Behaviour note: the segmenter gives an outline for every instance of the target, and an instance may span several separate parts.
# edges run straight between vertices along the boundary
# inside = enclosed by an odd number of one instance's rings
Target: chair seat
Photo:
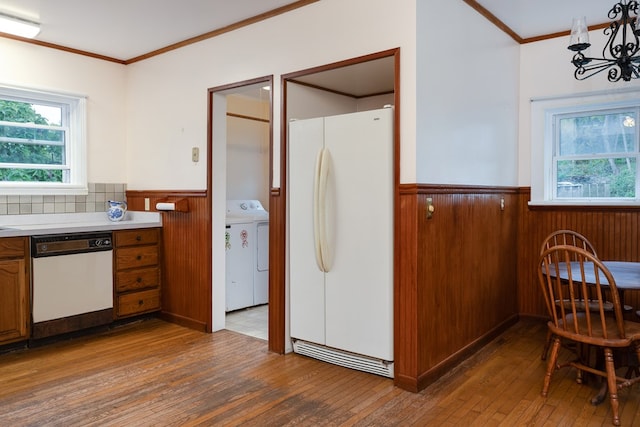
[[[587,306],[590,312],[599,312],[599,304],[597,300],[587,300],[586,304],[585,300],[581,300],[576,303],[576,309],[579,311],[584,311]],[[607,301],[603,303],[603,308],[605,312],[612,312],[614,307],[612,302]],[[565,299],[562,303],[564,306],[565,310],[571,310],[571,300]],[[556,305],[560,307],[561,302],[558,300],[556,300]]]
[[[549,329],[553,334],[579,342],[615,348],[616,347],[626,347],[630,346],[632,342],[640,340],[640,323],[629,321],[624,321],[625,338],[618,337],[618,330],[615,322],[607,322],[606,340],[602,338],[603,334],[602,325],[597,318],[592,319],[591,327],[592,331],[592,336],[587,335],[588,328],[586,315],[581,315],[577,316],[578,329],[580,333],[574,332],[574,317],[570,315],[566,317],[567,323],[566,329],[562,320],[558,320],[558,327],[551,321],[548,322]]]

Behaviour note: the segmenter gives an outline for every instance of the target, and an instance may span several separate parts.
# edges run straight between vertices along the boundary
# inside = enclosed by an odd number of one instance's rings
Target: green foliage
[[[586,191],[589,186],[605,188],[605,185],[609,190],[608,194],[601,194],[601,196],[612,197],[635,197],[636,167],[635,161],[624,158],[609,159],[571,160],[558,162],[558,182],[569,182],[572,184],[581,184]],[[584,196],[589,195],[585,192]]]
[[[557,162],[557,171],[558,191],[570,197],[600,197],[635,198],[637,164],[632,154],[635,149],[635,127],[626,125],[628,118],[634,116],[634,111],[612,111],[582,116],[570,115],[559,120],[559,155],[565,158]],[[572,160],[574,156],[584,158]]]
[[[62,170],[51,170],[29,169],[0,169],[0,180],[4,181],[21,182],[62,182]]]
[[[636,181],[635,173],[629,169],[622,169],[619,174],[613,176],[610,185],[610,197],[635,197],[635,179]]]
[[[0,125],[0,163],[37,164],[51,164],[58,165],[64,162],[64,146],[33,143],[35,141],[41,141],[64,142],[64,130],[41,129],[11,125]],[[0,121],[15,123],[32,123],[42,125],[48,125],[48,120],[34,110],[31,104],[23,102],[4,100],[0,100]],[[0,170],[0,181],[22,182],[27,181],[52,182],[62,182],[62,171],[58,170],[23,169],[13,169],[5,168]]]
[[[21,102],[4,100],[0,99],[0,120],[17,123],[31,123],[47,125],[48,121],[34,110],[31,104]]]

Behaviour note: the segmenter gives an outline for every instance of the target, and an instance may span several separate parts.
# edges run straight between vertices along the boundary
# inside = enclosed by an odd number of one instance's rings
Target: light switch
[[[192,162],[198,162],[199,160],[199,148],[197,147],[193,147],[192,150]]]
[[[144,201],[144,207],[145,211],[149,211],[150,209],[150,200],[149,198],[145,198]]]

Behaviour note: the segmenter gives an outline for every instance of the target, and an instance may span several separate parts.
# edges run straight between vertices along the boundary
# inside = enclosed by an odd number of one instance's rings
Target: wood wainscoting
[[[136,191],[128,190],[126,194],[129,210],[145,211],[145,198],[149,199],[150,211],[155,211],[156,202],[176,202],[183,211],[162,211],[163,229],[162,227],[163,257],[161,264],[162,283],[161,290],[161,317],[171,322],[206,332],[212,332],[211,315],[211,261],[212,257],[211,238],[211,202],[206,191]]]
[[[633,207],[557,206],[529,206],[530,188],[522,188],[519,192],[520,215],[519,220],[518,262],[518,310],[521,315],[547,318],[547,312],[540,292],[536,270],[542,241],[551,232],[560,229],[570,229],[585,235],[593,245],[599,258],[606,260],[631,261],[636,262],[640,261],[640,208]],[[640,291],[626,291],[625,296],[625,304],[633,307],[634,311],[640,309]],[[628,314],[630,320],[638,320],[633,311]]]
[[[517,188],[407,184],[400,186],[399,219],[396,223],[396,279],[394,299],[395,325],[395,384],[404,389],[419,391],[476,351],[498,334],[517,321],[517,234],[519,205]],[[427,219],[427,202],[429,198],[434,209],[432,217]]]

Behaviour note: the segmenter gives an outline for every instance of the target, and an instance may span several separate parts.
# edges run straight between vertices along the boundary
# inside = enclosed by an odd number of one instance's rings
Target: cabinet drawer
[[[118,270],[141,267],[157,265],[159,260],[159,252],[157,244],[150,246],[145,246],[125,248],[120,248],[115,251],[115,268]]]
[[[114,240],[115,246],[118,247],[149,244],[156,244],[159,240],[159,230],[156,228],[151,228],[149,229],[139,229],[128,231],[119,231],[115,233]]]
[[[160,307],[160,292],[158,288],[150,290],[132,293],[118,296],[117,299],[116,308],[118,316],[125,316],[158,310]]]
[[[18,257],[21,258],[25,257],[25,253],[27,238],[23,237],[9,237],[5,238],[0,238],[0,258],[14,258]]]
[[[146,268],[116,272],[116,291],[120,292],[136,290],[140,289],[158,287],[160,278],[159,268],[155,267],[156,268]]]

